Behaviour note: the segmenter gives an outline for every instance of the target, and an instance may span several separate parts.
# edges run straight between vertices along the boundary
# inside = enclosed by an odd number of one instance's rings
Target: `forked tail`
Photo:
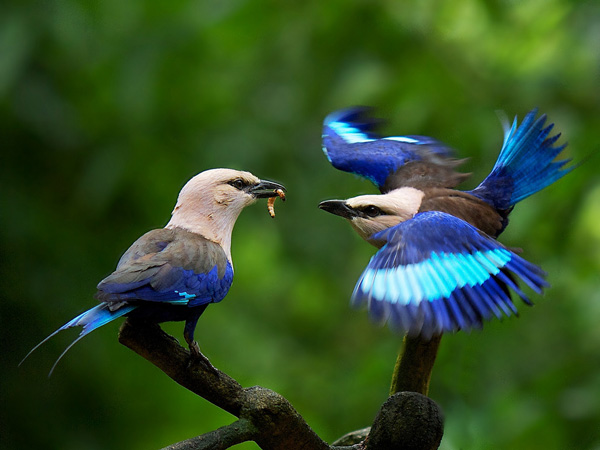
[[[70,348],[83,337],[96,329],[126,314],[136,308],[136,306],[128,305],[124,305],[111,312],[107,303],[102,303],[97,306],[86,311],[73,319],[55,331],[34,347],[23,359],[19,364],[20,365],[39,347],[60,331],[77,326],[84,327],[80,334],[60,355],[50,370],[49,375],[50,376],[58,363]]]

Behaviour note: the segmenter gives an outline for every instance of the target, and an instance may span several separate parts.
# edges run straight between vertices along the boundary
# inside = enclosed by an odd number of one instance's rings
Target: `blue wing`
[[[228,291],[233,279],[233,269],[224,252],[220,246],[196,234],[178,229],[173,230],[155,230],[141,237],[124,256],[114,272],[99,283],[97,297],[100,301],[115,304],[126,301],[151,302],[160,302],[176,305],[186,305],[192,307],[222,300]]]
[[[482,327],[484,320],[518,313],[511,300],[509,289],[517,293],[527,304],[531,303],[513,279],[514,274],[539,294],[547,284],[543,271],[462,220],[443,212],[425,212],[418,214],[412,219],[376,234],[373,238],[387,242],[372,258],[355,287],[352,301],[354,305],[366,304],[373,319],[381,323],[388,321],[393,328],[409,334],[427,337],[441,333]]]
[[[33,348],[23,359],[21,363],[41,345],[60,331],[77,326],[83,327],[81,333],[62,353],[51,368],[50,375],[60,360],[73,345],[92,331],[124,315],[131,313],[136,314],[140,317],[150,317],[155,321],[186,320],[186,330],[192,338],[196,321],[204,308],[187,309],[180,306],[197,307],[222,300],[228,291],[233,279],[233,269],[222,248],[217,244],[199,235],[180,229],[161,229],[150,231],[140,238],[125,252],[114,272],[99,283],[96,297],[101,303],[76,317],[58,329]]]
[[[561,134],[548,137],[554,125],[545,126],[546,115],[542,115],[536,120],[537,108],[527,114],[518,128],[516,116],[511,127],[505,126],[504,141],[501,151],[492,171],[480,185],[470,193],[484,200],[498,209],[507,210],[523,199],[535,193],[554,182],[571,171],[575,167],[563,168],[570,160],[553,161],[567,145],[553,146]]]
[[[404,184],[398,179],[390,183],[390,178],[401,168],[411,162],[426,162],[439,168],[446,167],[452,174],[451,186],[443,187],[455,187],[464,177],[451,170],[457,165],[457,161],[451,158],[454,151],[445,144],[430,137],[413,135],[401,136],[379,137],[374,131],[381,121],[371,118],[368,113],[372,109],[363,107],[354,107],[334,112],[325,118],[323,132],[323,150],[328,159],[335,168],[367,178],[383,191],[388,191]]]

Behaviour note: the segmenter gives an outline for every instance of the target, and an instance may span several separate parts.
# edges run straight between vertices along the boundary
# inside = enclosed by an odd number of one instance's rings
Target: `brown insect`
[[[277,197],[270,197],[268,200],[268,211],[271,217],[275,219],[275,214],[274,207],[275,201],[278,197],[282,199],[282,201],[285,201],[286,199],[284,191],[280,189],[276,189],[274,192],[279,196]]]

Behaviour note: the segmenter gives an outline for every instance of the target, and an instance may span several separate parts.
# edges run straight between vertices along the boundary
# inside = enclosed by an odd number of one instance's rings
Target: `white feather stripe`
[[[436,297],[437,293],[429,272],[427,266],[427,260],[425,260],[420,263],[416,265],[416,271],[420,284],[423,289],[424,297],[419,300],[430,300]]]
[[[366,269],[363,273],[360,280],[359,281],[360,285],[360,289],[363,293],[367,295],[370,291],[372,287],[375,274],[375,270],[371,269]]]
[[[469,257],[472,266],[477,275],[478,284],[482,284],[489,279],[490,275],[484,266],[483,267],[476,257],[479,252],[475,252],[474,254],[470,254]]]
[[[473,286],[478,284],[477,272],[473,270],[471,256],[470,254],[457,254],[457,260],[460,261],[460,269],[462,269],[465,276],[465,280],[464,281],[466,285]]]
[[[410,289],[410,285],[406,273],[404,266],[400,266],[395,269],[395,278],[397,282],[399,290],[399,297],[398,301],[402,304],[405,305],[409,303],[411,296]]]
[[[488,274],[495,275],[500,271],[499,267],[492,262],[488,257],[491,252],[476,252],[474,255],[475,258],[488,273]]]
[[[390,303],[397,303],[401,297],[400,284],[398,281],[398,272],[396,268],[394,269],[381,269],[374,272],[373,283],[370,294],[377,300],[381,301],[384,300]],[[400,266],[398,269],[402,269]]]
[[[491,249],[471,254],[439,253],[431,253],[430,258],[415,264],[401,265],[394,268],[377,269],[369,268],[362,275],[356,289],[358,293],[373,299],[391,304],[416,305],[425,300],[432,301],[441,298],[450,298],[453,292],[467,285],[471,287],[483,285],[490,277],[498,274],[507,261],[511,261],[511,253],[504,249]]]
[[[461,275],[457,269],[457,265],[454,263],[455,255],[451,254],[445,254],[443,253],[438,257],[437,253],[433,261],[435,265],[439,268],[439,272],[445,275],[450,290],[453,290],[457,288],[461,288],[465,284]]]
[[[411,264],[406,266],[405,267],[405,272],[409,287],[410,291],[410,296],[407,303],[411,303],[418,304],[423,297],[423,292],[415,272],[415,264]]]
[[[386,276],[386,280],[387,290],[385,293],[385,300],[393,304],[397,303],[400,297],[399,284],[398,286],[397,272],[396,268],[392,268],[387,270]]]
[[[444,281],[440,275],[440,274],[432,259],[425,261],[425,266],[429,274],[431,280],[434,287],[435,295],[427,299],[431,301],[441,297],[449,297],[453,289],[450,289],[448,285]]]
[[[373,284],[371,291],[371,295],[377,300],[382,300],[385,298],[388,291],[387,273],[387,269],[376,270],[374,275]]]
[[[447,298],[451,295],[451,293],[457,288],[456,279],[453,273],[449,273],[445,268],[441,260],[439,255],[433,252],[430,256],[432,266],[435,272],[438,277],[438,281],[443,288],[441,288],[444,293],[443,296]]]
[[[432,262],[430,258],[426,261],[425,268],[429,274],[429,278],[434,291],[433,296],[427,300],[432,301],[442,298],[446,295],[450,295],[445,285]]]
[[[389,137],[386,137],[382,139],[385,140],[389,140],[407,143],[416,144],[419,142],[418,140],[404,136],[393,136]]]
[[[482,274],[479,270],[479,267],[471,254],[465,255],[461,254],[457,257],[462,261],[463,265],[461,266],[467,274],[468,278],[466,281],[469,286],[474,286],[482,283]]]
[[[357,143],[374,141],[374,139],[368,138],[365,134],[361,132],[356,128],[352,127],[344,122],[332,122],[327,125],[331,128],[341,137],[348,143],[352,144]]]
[[[464,269],[464,263],[460,257],[460,254],[449,253],[447,254],[442,254],[442,261],[449,272],[452,273],[457,284],[457,288],[461,288],[468,284],[469,276],[468,272]]]
[[[486,252],[486,257],[496,264],[499,267],[504,267],[512,258],[511,254],[508,250],[500,248],[502,249],[497,249]]]

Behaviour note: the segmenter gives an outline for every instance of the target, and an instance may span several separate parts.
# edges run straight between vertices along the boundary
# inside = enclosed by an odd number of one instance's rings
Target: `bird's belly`
[[[192,307],[185,305],[178,305],[144,302],[144,304],[127,314],[127,316],[135,320],[136,319],[157,323],[173,321],[184,321],[193,316],[199,315],[209,305],[205,304],[194,307]]]

